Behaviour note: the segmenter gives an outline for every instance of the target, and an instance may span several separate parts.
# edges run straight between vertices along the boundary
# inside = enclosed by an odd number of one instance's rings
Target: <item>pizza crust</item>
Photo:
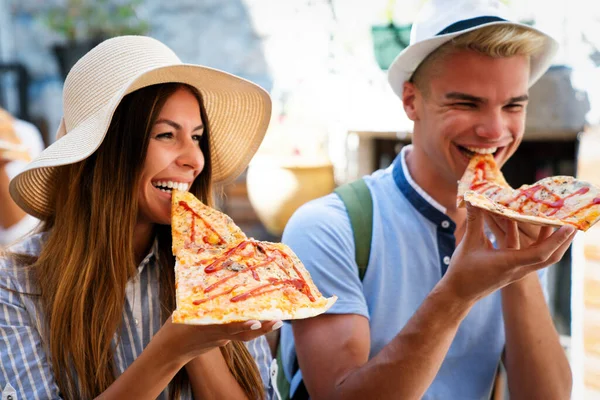
[[[301,308],[294,312],[285,312],[279,309],[272,309],[249,313],[238,313],[234,312],[224,315],[223,318],[215,318],[210,316],[206,316],[201,318],[195,318],[179,319],[183,317],[176,312],[173,315],[173,322],[178,323],[192,325],[204,325],[221,324],[246,321],[251,320],[267,321],[303,319],[313,317],[321,314],[327,311],[337,301],[337,296],[328,297],[325,306],[310,308]]]
[[[464,193],[464,200],[473,206],[516,221],[531,223],[537,225],[559,227],[567,224],[562,221],[545,217],[535,216],[523,215],[509,208],[498,203],[494,202],[485,196],[473,191],[468,191]]]

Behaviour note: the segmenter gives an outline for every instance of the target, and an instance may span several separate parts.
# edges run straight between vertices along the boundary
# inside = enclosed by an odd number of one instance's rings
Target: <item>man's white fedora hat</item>
[[[540,53],[531,57],[530,86],[537,81],[550,66],[553,57],[558,49],[558,43],[551,37],[545,33],[524,24],[514,22],[507,7],[498,0],[429,0],[420,11],[411,29],[410,44],[395,58],[388,71],[388,80],[395,93],[400,97],[402,96],[404,82],[409,80],[421,62],[436,49],[456,36],[491,25],[517,25],[538,32],[546,38],[544,46]]]
[[[141,36],[121,36],[104,41],[81,58],[72,68],[65,81],[63,95],[64,115],[57,133],[57,140],[45,150],[11,181],[10,192],[16,203],[28,213],[39,218],[43,218],[52,214],[51,195],[55,189],[56,167],[75,163],[85,159],[97,150],[105,136],[114,112],[123,97],[138,89],[160,83],[175,82],[188,84],[198,89],[202,94],[211,131],[210,142],[214,184],[222,184],[232,181],[245,169],[264,137],[271,115],[271,100],[268,93],[255,84],[225,72],[201,66],[183,63],[171,49],[155,39]]]

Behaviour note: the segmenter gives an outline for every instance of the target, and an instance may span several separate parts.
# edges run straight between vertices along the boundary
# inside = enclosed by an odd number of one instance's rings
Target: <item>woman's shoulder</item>
[[[9,289],[19,291],[29,290],[34,284],[32,278],[31,269],[29,265],[32,260],[39,255],[46,238],[46,233],[39,233],[27,237],[4,250],[0,255],[0,277],[1,287],[7,285]]]
[[[40,252],[43,245],[46,240],[47,236],[46,232],[42,233],[38,233],[27,236],[21,240],[9,246],[4,252],[4,254],[22,254],[32,256],[37,256]]]

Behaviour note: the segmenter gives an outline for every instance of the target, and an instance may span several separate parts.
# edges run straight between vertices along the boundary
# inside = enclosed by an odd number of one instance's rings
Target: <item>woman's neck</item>
[[[149,252],[153,242],[154,236],[154,224],[146,223],[137,223],[134,229],[133,243],[135,258],[137,264],[141,263],[144,258]]]

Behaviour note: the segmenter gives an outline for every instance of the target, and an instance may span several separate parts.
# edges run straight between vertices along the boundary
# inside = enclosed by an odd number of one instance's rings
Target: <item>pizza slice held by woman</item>
[[[323,313],[336,301],[337,297],[326,298],[321,295],[304,266],[290,248],[283,244],[259,241],[247,238],[228,216],[204,204],[190,193],[172,190],[172,222],[173,252],[176,257],[176,286],[177,308],[173,315],[173,322],[188,324],[218,324],[248,320],[285,320],[311,317]]]

